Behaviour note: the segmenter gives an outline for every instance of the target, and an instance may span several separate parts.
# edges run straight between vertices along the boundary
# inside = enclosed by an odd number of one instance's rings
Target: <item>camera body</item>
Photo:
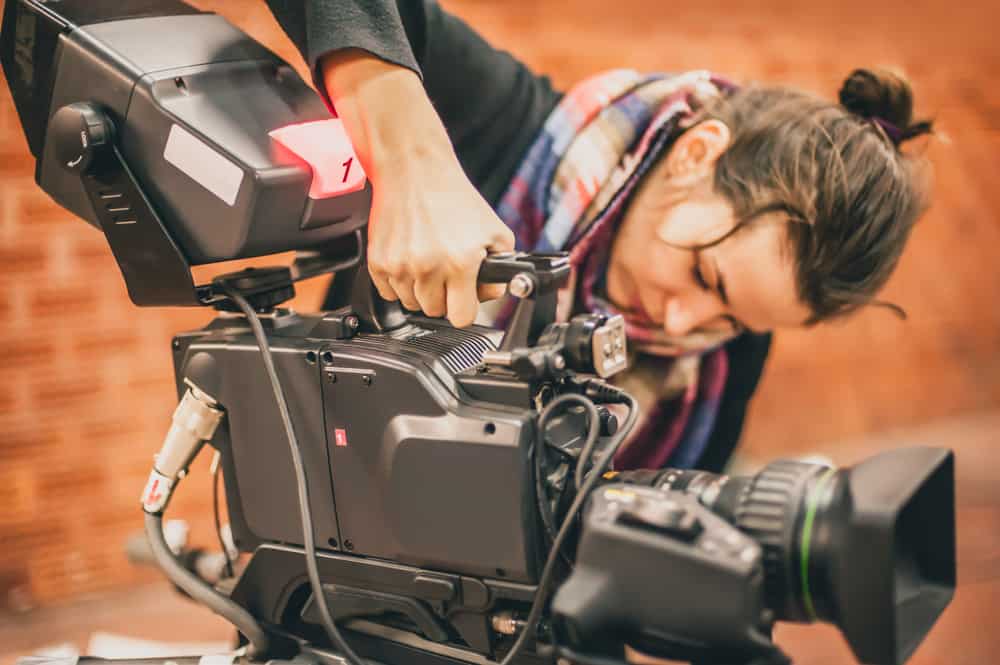
[[[278,311],[271,320],[276,326],[269,338],[300,442],[313,458],[307,460],[317,541],[326,549],[467,574],[530,582],[537,567],[538,545],[530,539],[533,508],[530,470],[522,463],[535,437],[528,384],[511,386],[507,404],[475,397],[484,377],[475,358],[498,343],[497,331],[484,328],[458,329],[433,321],[410,325],[391,336],[362,332],[347,340],[324,335],[325,315],[303,315]],[[237,545],[248,551],[268,542],[301,543],[301,526],[288,517],[297,513],[295,481],[274,399],[259,361],[259,352],[246,330],[209,329],[176,337],[177,380],[191,380],[225,407],[226,418],[212,442],[223,452],[228,502]],[[467,500],[482,494],[493,497],[487,505]]]
[[[491,625],[492,615],[530,602],[546,552],[538,520],[531,449],[536,439],[537,411],[533,405],[543,385],[520,379],[508,369],[483,367],[480,358],[500,345],[503,331],[477,326],[458,330],[438,320],[415,317],[391,334],[358,332],[344,338],[337,313],[302,316],[278,309],[267,322],[272,351],[306,462],[319,563],[336,619],[392,615],[392,622],[426,643],[449,644],[492,657],[499,640]],[[231,596],[266,621],[308,633],[306,624],[318,622],[304,575],[294,475],[274,398],[248,329],[225,316],[204,329],[175,337],[174,349],[179,389],[189,380],[217,399],[227,414],[211,442],[221,453],[230,523],[236,546],[254,554]],[[585,421],[579,416],[557,422],[565,450],[581,445]]]
[[[339,313],[304,316],[277,310],[269,320],[268,336],[306,461],[320,568],[335,619],[367,618],[354,626],[362,634],[382,619],[428,650],[442,644],[492,658],[502,654],[510,638],[493,627],[501,616],[523,616],[534,594],[548,545],[539,522],[532,448],[539,439],[572,458],[578,458],[588,424],[581,414],[570,412],[539,433],[537,402],[545,392],[559,389],[558,381],[528,381],[506,368],[485,365],[478,359],[501,344],[503,332],[480,326],[457,330],[438,320],[415,317],[390,334],[361,332],[340,339]],[[578,554],[591,562],[574,570],[573,581],[561,590],[552,609],[562,618],[567,643],[593,645],[593,627],[607,649],[619,639],[644,639],[663,648],[678,639],[735,652],[766,645],[771,616],[764,604],[762,547],[684,492],[610,484],[597,491],[588,504],[585,536]],[[236,546],[254,555],[231,595],[258,616],[305,634],[318,619],[303,568],[294,479],[276,406],[249,331],[225,317],[198,331],[177,336],[174,346],[179,390],[191,381],[217,400],[227,414],[211,443],[221,452],[230,522]],[[603,618],[587,608],[595,596],[617,605]],[[671,589],[669,594],[649,594],[650,585]],[[359,653],[385,660],[382,650],[364,652]]]

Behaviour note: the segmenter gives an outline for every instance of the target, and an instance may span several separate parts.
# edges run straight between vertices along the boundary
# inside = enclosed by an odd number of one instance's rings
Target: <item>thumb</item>
[[[477,292],[480,302],[484,302],[501,298],[506,294],[506,284],[499,283],[497,284],[482,284],[478,285]]]
[[[513,232],[507,226],[501,226],[494,234],[487,248],[489,253],[508,252],[515,250],[516,239]]]

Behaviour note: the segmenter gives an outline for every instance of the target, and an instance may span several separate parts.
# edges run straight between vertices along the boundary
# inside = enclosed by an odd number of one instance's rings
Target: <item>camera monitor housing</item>
[[[358,229],[366,223],[372,192],[341,130],[316,92],[304,83],[289,65],[218,15],[200,12],[177,0],[112,1],[66,0],[57,4],[25,0],[5,3],[1,60],[31,152],[37,158],[35,180],[57,203],[106,232],[136,305],[198,304],[206,294],[195,294],[188,266],[296,250],[317,249]],[[345,176],[331,183],[328,172],[314,172],[309,161],[338,159]],[[339,147],[340,153],[315,155],[302,147],[311,144]]]

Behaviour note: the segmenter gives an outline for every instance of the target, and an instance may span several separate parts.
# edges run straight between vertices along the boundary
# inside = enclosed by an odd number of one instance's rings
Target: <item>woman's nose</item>
[[[664,327],[667,334],[673,336],[684,336],[712,321],[718,319],[725,311],[725,307],[716,297],[708,293],[699,293],[683,296],[675,296],[670,298],[665,306]]]

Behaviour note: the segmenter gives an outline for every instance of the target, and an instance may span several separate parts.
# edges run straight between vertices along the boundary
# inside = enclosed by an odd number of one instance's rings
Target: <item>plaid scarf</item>
[[[673,76],[657,75],[643,76],[631,70],[614,70],[587,79],[570,90],[551,113],[498,204],[497,213],[514,232],[518,249],[533,251],[569,251],[573,272],[569,286],[560,293],[559,320],[578,312],[620,313],[602,294],[612,239],[638,182],[691,123],[696,110],[707,101],[733,89],[729,83],[702,70]],[[668,338],[662,328],[624,311],[630,348],[635,352],[632,366],[621,383],[640,398],[647,415],[615,460],[615,468],[690,467],[697,463],[711,436],[728,370],[727,355],[720,345],[726,339],[698,332],[681,339]]]

